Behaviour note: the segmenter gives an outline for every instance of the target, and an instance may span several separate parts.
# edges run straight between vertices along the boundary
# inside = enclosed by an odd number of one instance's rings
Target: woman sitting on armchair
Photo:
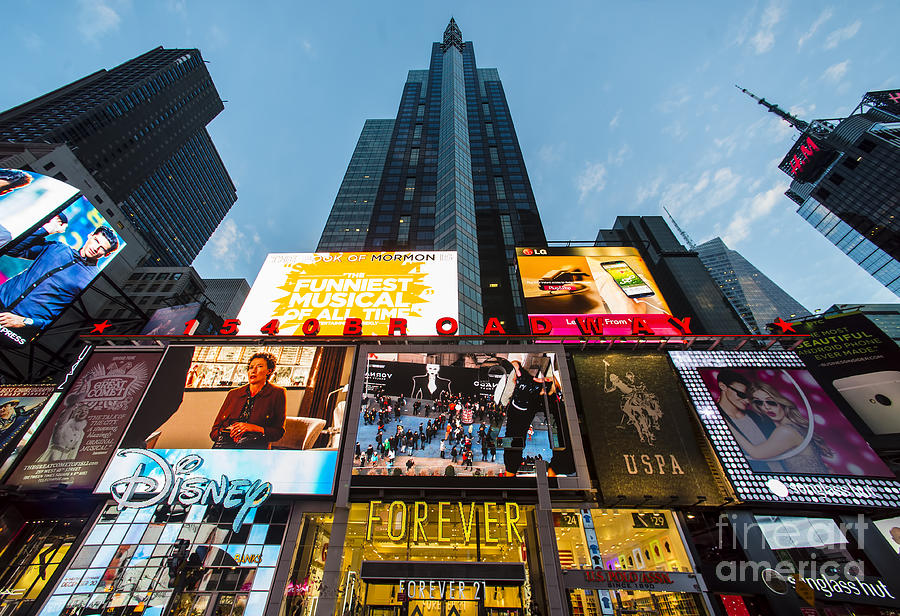
[[[212,427],[210,437],[213,442],[213,448],[236,449],[271,449],[271,444],[284,436],[286,412],[286,389],[267,382],[276,369],[276,358],[270,353],[261,352],[253,354],[248,363],[248,384],[231,390],[227,394]]]

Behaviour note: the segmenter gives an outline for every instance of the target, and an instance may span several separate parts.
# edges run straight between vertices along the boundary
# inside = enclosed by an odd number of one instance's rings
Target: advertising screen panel
[[[576,472],[568,418],[567,378],[563,356],[557,349],[543,345],[496,352],[467,352],[457,347],[443,347],[432,351],[395,353],[367,352],[358,369],[364,376],[362,406],[355,409],[359,414],[352,474],[367,480],[381,476],[508,478],[534,477],[536,460],[546,461],[551,475],[574,476]]]
[[[95,491],[126,499],[148,497],[147,485],[154,485],[157,492],[165,488],[164,478],[190,465],[192,473],[216,481],[224,476],[231,482],[270,484],[272,493],[323,495],[332,493],[354,354],[349,347],[301,346],[274,345],[266,347],[236,346],[170,346],[114,457]],[[148,482],[138,493],[126,496],[121,488],[135,475]]]
[[[876,527],[895,553],[900,554],[900,515],[895,517],[874,521]]]
[[[595,461],[602,494],[606,501],[649,503],[647,497],[652,496],[653,503],[676,504],[694,504],[701,500],[708,505],[722,504],[722,496],[698,442],[705,440],[692,416],[677,377],[666,354],[578,353],[573,357],[577,383],[592,455]]]
[[[29,171],[13,169],[0,169],[0,254],[9,245],[23,236],[75,199],[79,192],[77,188],[56,179]]]
[[[6,245],[0,258],[0,344],[20,348],[47,327],[75,300],[126,244],[112,228],[94,206],[84,197],[79,197],[66,207],[34,222],[41,225],[33,232]]]
[[[796,352],[829,395],[844,401],[875,435],[900,434],[900,351],[896,343],[863,314],[850,314],[794,324],[796,332],[810,335],[797,346]]]
[[[408,335],[434,335],[436,321],[442,317],[458,318],[457,271],[457,256],[455,252],[438,252],[354,252],[270,254],[264,263],[238,316],[243,331],[256,331],[274,319],[279,319],[279,335],[299,335],[304,323],[311,319],[318,321],[320,335],[342,335],[346,318],[362,319],[362,335],[387,335],[391,318],[407,319]]]
[[[13,449],[20,438],[54,390],[53,385],[2,385],[0,389],[0,461],[5,461],[9,452]]]
[[[72,489],[92,489],[113,452],[156,368],[161,356],[160,352],[116,352],[96,351],[88,359],[79,376],[36,437],[11,476],[7,483],[28,488],[48,488],[63,484]]]
[[[143,335],[181,335],[185,332],[186,323],[196,317],[200,309],[200,303],[194,302],[187,304],[156,309],[143,329],[139,332]]]
[[[796,354],[788,352],[674,352],[670,354],[686,385],[698,414],[739,497],[745,500],[879,506],[897,506],[900,502],[900,486],[893,474],[843,415],[802,364]]]
[[[669,322],[670,310],[647,266],[636,249],[628,247],[552,247],[539,249],[517,248],[517,262],[527,310],[530,317],[540,317],[552,325],[552,333],[576,336],[588,334],[629,335],[633,334],[633,320],[637,315],[653,333],[661,335],[681,335],[680,331]]]

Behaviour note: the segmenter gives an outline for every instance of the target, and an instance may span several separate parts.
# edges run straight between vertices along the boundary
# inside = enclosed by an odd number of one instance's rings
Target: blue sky
[[[611,226],[617,215],[660,215],[664,204],[697,243],[719,235],[811,310],[836,303],[891,302],[898,300],[796,215],[796,207],[783,193],[790,181],[777,167],[797,133],[733,87],[735,82],[807,119],[835,117],[851,112],[866,91],[900,86],[897,3],[801,2],[695,3],[653,2],[385,2],[279,3],[99,0],[47,3],[30,0],[16,4],[16,19],[5,27],[7,76],[0,91],[0,109],[9,108],[101,68],[110,68],[156,46],[201,48],[226,109],[209,125],[211,134],[238,189],[239,200],[194,264],[203,277],[242,276],[252,282],[267,252],[313,251],[365,119],[394,117],[408,69],[427,68],[431,42],[439,39],[452,14],[474,47],[479,67],[498,67],[549,240],[592,240],[599,228]]]

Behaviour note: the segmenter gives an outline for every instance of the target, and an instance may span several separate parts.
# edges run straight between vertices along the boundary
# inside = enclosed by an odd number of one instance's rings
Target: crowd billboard
[[[52,323],[73,302],[124,247],[125,243],[93,205],[82,195],[46,213],[47,205],[29,207],[31,227],[25,227],[18,238],[11,240],[0,249],[0,345],[15,348],[24,346]],[[2,200],[7,196],[0,196],[0,225],[4,225],[3,216],[5,205]],[[13,229],[20,229],[25,223],[10,223]]]
[[[533,482],[538,459],[547,462],[549,475],[576,477],[576,456],[582,455],[580,446],[574,451],[571,430],[573,411],[564,354],[560,347],[530,346],[472,351],[454,346],[425,348],[390,354],[370,347],[356,369],[363,379],[362,405],[358,409],[358,423],[352,473],[356,484],[377,484],[382,476],[388,476],[410,483],[427,476],[430,482],[452,481],[461,477],[475,480],[466,485],[477,485],[487,477],[514,483]]]
[[[837,400],[843,400],[869,429],[877,436],[900,433],[900,349],[895,342],[863,314],[857,313],[813,320],[794,324],[796,332],[810,335],[797,346],[796,352],[827,392]]]
[[[127,351],[95,351],[87,360],[80,374],[32,442],[7,482],[27,489],[56,487],[62,484],[71,489],[93,489],[131,418],[162,356],[161,352]]]
[[[683,333],[669,322],[671,312],[645,262],[636,249],[629,247],[552,247],[548,248],[517,248],[517,262],[527,311],[530,317],[539,317],[551,325],[552,333],[570,336],[581,336],[601,332],[605,335],[632,335],[634,317],[639,317],[650,331],[659,335],[679,335]]]
[[[8,455],[14,448],[20,438],[37,415],[53,392],[55,387],[51,385],[0,385],[0,461],[5,461]]]
[[[168,348],[158,371],[95,492],[128,500],[127,486],[142,484],[138,496],[147,496],[148,485],[163,490],[164,478],[187,468],[212,482],[223,476],[235,481],[268,485],[274,494],[326,495],[332,493],[344,421],[346,397],[354,356],[350,347],[282,346],[172,346]]]
[[[407,335],[434,335],[436,321],[441,317],[458,317],[457,254],[450,251],[426,252],[354,252],[269,254],[260,271],[238,315],[243,332],[256,331],[274,319],[278,320],[279,335],[301,335],[304,324],[313,318],[317,321],[319,335],[343,335],[346,318],[357,318],[362,320],[362,335],[387,335],[391,319],[407,319]]]
[[[573,354],[575,374],[586,429],[602,495],[605,502],[677,505],[691,505],[701,501],[707,505],[722,505],[722,495],[700,445],[705,439],[692,415],[674,370],[665,354],[595,353],[584,352]]]
[[[900,485],[890,470],[849,422],[794,353],[770,351],[764,354],[737,351],[699,352],[671,351],[670,355],[684,381],[702,423],[739,498],[749,501],[786,502],[884,507],[894,507],[900,504]]]

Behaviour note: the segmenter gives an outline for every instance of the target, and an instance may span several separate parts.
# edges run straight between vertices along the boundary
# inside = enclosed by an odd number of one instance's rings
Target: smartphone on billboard
[[[655,295],[653,291],[627,263],[621,260],[601,263],[601,267],[610,275],[622,291],[630,298],[637,298]]]

